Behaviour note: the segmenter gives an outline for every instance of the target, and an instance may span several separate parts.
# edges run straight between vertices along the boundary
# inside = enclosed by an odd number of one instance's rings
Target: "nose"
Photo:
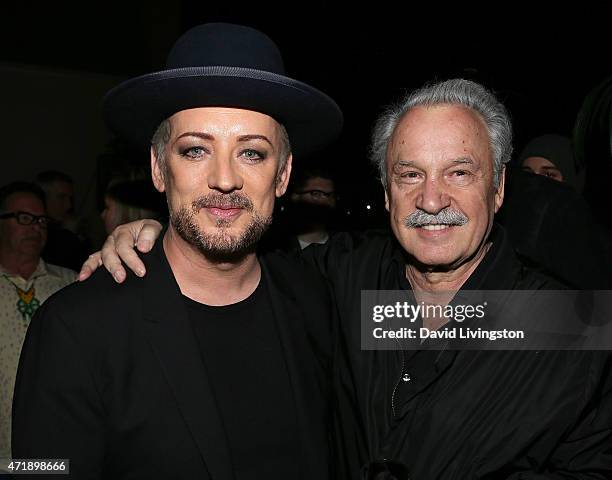
[[[236,163],[229,152],[219,152],[213,157],[210,162],[211,167],[208,174],[208,188],[225,193],[229,193],[233,191],[242,189],[244,181]]]
[[[46,227],[37,222],[33,222],[33,223],[24,227],[28,230],[28,235],[36,235],[41,237],[42,238],[45,234],[46,236],[47,229]]]
[[[416,201],[416,207],[430,214],[436,214],[445,208],[449,206],[451,202],[450,197],[444,186],[435,178],[427,178],[421,185]]]

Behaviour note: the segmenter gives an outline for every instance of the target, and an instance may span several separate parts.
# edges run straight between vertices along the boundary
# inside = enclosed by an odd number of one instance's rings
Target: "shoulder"
[[[572,288],[565,281],[543,266],[536,265],[517,255],[517,262],[519,266],[519,271],[516,288],[522,290],[568,290]]]
[[[74,281],[51,296],[43,303],[43,310],[45,321],[59,321],[65,324],[80,329],[92,328],[96,331],[98,325],[104,325],[105,329],[113,323],[121,324],[133,316],[140,303],[137,299],[141,296],[141,287],[148,283],[150,279],[140,279],[130,272],[125,281],[121,284],[116,283],[111,275],[103,268],[99,268],[90,278],[84,281]]]
[[[394,243],[393,236],[389,230],[383,229],[372,229],[372,230],[348,232],[341,232],[332,235],[326,244],[331,253],[338,255],[359,255],[373,253],[379,253],[391,248]]]
[[[78,274],[73,270],[63,267],[49,263],[45,263],[46,270],[48,275],[54,277],[58,279],[66,285],[67,285],[75,281]]]
[[[325,280],[321,273],[313,264],[308,262],[299,252],[275,251],[262,254],[259,258],[263,265],[274,278],[286,286],[292,287],[298,284],[318,284]]]
[[[307,261],[314,264],[328,277],[342,276],[352,269],[373,271],[381,268],[385,269],[385,264],[391,261],[397,249],[397,242],[389,230],[370,230],[359,232],[345,232],[333,234],[324,245],[312,245],[303,250],[302,254]]]

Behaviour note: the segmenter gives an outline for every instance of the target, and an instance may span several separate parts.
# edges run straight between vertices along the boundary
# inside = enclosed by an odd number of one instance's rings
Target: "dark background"
[[[163,68],[166,54],[177,37],[190,26],[209,21],[228,21],[253,26],[267,33],[281,47],[288,74],[323,90],[338,102],[345,114],[345,130],[337,144],[322,156],[334,163],[345,197],[364,204],[374,202],[378,211],[381,207],[381,191],[366,160],[370,128],[382,106],[429,80],[460,76],[474,79],[493,89],[510,109],[515,128],[517,152],[531,137],[545,133],[571,134],[574,120],[583,99],[592,88],[612,73],[609,48],[610,40],[604,12],[569,11],[552,10],[536,13],[534,5],[522,8],[497,3],[472,11],[465,6],[455,12],[442,4],[420,5],[390,2],[371,2],[363,9],[320,2],[274,4],[190,1],[153,2],[131,2],[82,3],[70,7],[51,2],[44,4],[5,4],[0,22],[0,38],[3,45],[0,62],[12,65],[31,65],[127,78]],[[104,152],[89,152],[93,162]],[[5,115],[0,122],[11,122],[10,115]]]

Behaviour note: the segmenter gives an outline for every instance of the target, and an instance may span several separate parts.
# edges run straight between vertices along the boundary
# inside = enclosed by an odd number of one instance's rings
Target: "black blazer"
[[[69,458],[72,478],[171,478],[228,480],[234,478],[226,437],[181,295],[163,251],[162,242],[158,242],[152,253],[144,257],[148,275],[142,279],[130,275],[124,285],[117,285],[105,271],[99,271],[88,281],[69,286],[47,300],[31,322],[20,360],[13,406],[13,458]],[[260,256],[293,391],[298,424],[302,479],[325,479],[330,477],[330,455],[328,447],[330,385],[328,379],[331,345],[331,307],[327,286],[313,269],[279,253]]]

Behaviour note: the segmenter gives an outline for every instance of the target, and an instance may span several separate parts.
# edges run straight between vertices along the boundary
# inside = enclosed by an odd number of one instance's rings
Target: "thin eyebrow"
[[[262,135],[251,134],[249,135],[243,135],[239,137],[238,136],[238,141],[243,142],[259,139],[266,141],[270,146],[274,147],[270,141],[266,136]]]
[[[181,138],[186,137],[195,137],[200,138],[205,140],[209,140],[213,141],[215,139],[212,135],[202,132],[190,131],[192,132],[186,132],[178,136],[176,140],[175,141]]]
[[[186,132],[178,136],[176,140],[186,137],[195,137],[206,140],[212,141],[216,140],[214,136],[203,132],[192,131],[190,132]],[[253,140],[260,139],[265,141],[273,147],[272,143],[267,137],[263,135],[250,134],[248,135],[243,135],[238,137],[238,142],[245,142]]]
[[[544,166],[540,168],[543,170],[551,170],[560,171],[558,167],[552,166]]]

